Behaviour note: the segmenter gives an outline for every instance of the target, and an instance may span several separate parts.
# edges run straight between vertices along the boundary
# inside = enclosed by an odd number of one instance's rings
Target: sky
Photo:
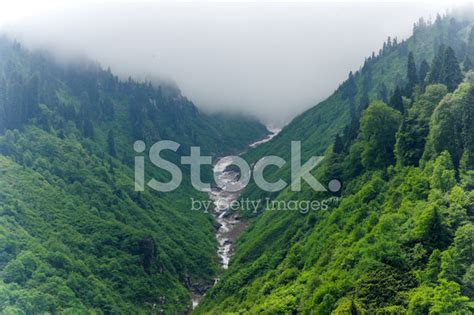
[[[49,49],[62,61],[68,62],[79,56],[85,56],[107,67],[123,78],[131,76],[137,79],[159,78],[175,82],[183,94],[204,111],[217,112],[225,111],[254,115],[267,124],[281,125],[330,95],[352,70],[356,70],[362,65],[364,58],[380,48],[387,36],[405,39],[411,34],[413,24],[421,16],[434,19],[437,12],[444,13],[455,6],[463,5],[467,1],[398,1],[294,2],[243,1],[239,2],[221,1],[200,2],[192,1],[157,2],[153,1],[84,1],[30,0],[0,1],[0,29],[32,49]]]

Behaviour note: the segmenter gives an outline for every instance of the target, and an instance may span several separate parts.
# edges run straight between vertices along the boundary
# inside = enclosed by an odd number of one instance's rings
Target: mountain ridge
[[[133,142],[143,140],[148,147],[158,140],[174,140],[182,145],[176,153],[165,152],[167,159],[178,162],[181,155],[188,155],[191,145],[201,145],[204,155],[226,154],[237,148],[243,148],[268,132],[258,121],[222,115],[208,115],[201,112],[175,88],[154,86],[130,80],[122,81],[109,71],[89,63],[80,67],[59,65],[42,53],[25,50],[20,44],[3,38],[0,42],[0,194],[0,241],[1,311],[8,313],[109,313],[120,314],[157,312],[163,310],[173,313],[188,312],[191,303],[189,287],[212,283],[218,267],[213,218],[208,214],[190,211],[190,197],[207,198],[205,194],[196,191],[191,187],[188,168],[181,167],[185,175],[181,188],[171,193],[156,192],[149,188],[142,192],[134,191],[134,156],[141,155],[133,150]],[[146,178],[167,181],[169,174],[147,163]],[[203,171],[203,176],[210,178],[210,172]]]
[[[474,57],[470,48],[473,43],[472,21],[458,21],[449,16],[437,19],[432,25],[421,20],[415,27],[413,37],[396,45],[385,43],[379,55],[369,58],[362,69],[349,77],[329,98],[296,118],[271,141],[245,155],[250,161],[256,161],[263,156],[276,154],[288,159],[290,142],[302,140],[303,162],[313,155],[325,155],[323,162],[312,174],[325,185],[332,179],[342,180],[343,190],[336,193],[319,193],[306,186],[301,191],[293,192],[288,188],[274,194],[262,193],[252,183],[242,195],[256,201],[269,197],[276,202],[322,201],[337,197],[328,211],[300,211],[261,209],[259,215],[242,211],[241,216],[253,217],[247,230],[239,238],[235,255],[226,271],[214,288],[210,290],[196,310],[196,314],[284,314],[293,313],[314,314],[471,314],[473,307],[472,275],[473,209],[473,143],[468,135],[474,134],[473,96],[472,74],[464,64],[464,83],[458,75],[461,71],[456,55],[460,62]],[[289,166],[267,173],[267,181],[289,178]],[[431,62],[430,70],[419,80],[417,70],[425,59]],[[457,87],[448,90],[454,77]]]

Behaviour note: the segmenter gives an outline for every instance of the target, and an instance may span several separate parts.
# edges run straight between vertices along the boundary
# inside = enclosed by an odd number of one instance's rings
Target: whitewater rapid
[[[222,269],[227,269],[231,258],[234,253],[234,243],[237,237],[246,227],[246,222],[241,220],[238,213],[232,213],[229,208],[232,203],[238,199],[245,187],[240,187],[236,192],[228,192],[225,188],[229,186],[235,187],[238,182],[239,177],[239,173],[229,168],[233,161],[233,156],[226,156],[219,159],[213,168],[214,176],[217,182],[221,183],[222,188],[216,186],[211,188],[208,194],[209,199],[213,202],[214,207],[212,213],[218,225],[215,236],[218,244],[217,253]],[[264,138],[249,145],[248,148],[254,148],[262,144],[271,140],[281,129],[277,128],[267,127],[269,134]],[[192,298],[193,309],[197,306],[201,297],[194,294]],[[218,277],[215,281],[216,283],[219,279]]]

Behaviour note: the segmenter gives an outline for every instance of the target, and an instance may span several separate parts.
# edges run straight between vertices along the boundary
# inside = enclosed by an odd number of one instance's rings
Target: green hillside
[[[274,139],[244,154],[245,159],[253,163],[266,155],[276,155],[290,161],[290,141],[301,141],[303,163],[316,154],[326,157],[312,173],[326,188],[335,178],[342,183],[342,190],[315,192],[306,184],[297,192],[288,188],[268,195],[251,182],[241,197],[268,201],[257,213],[243,211],[240,216],[251,221],[237,241],[237,250],[224,274],[219,271],[215,235],[216,223],[211,214],[190,210],[190,198],[209,198],[191,187],[188,167],[182,166],[183,182],[174,192],[162,193],[147,187],[143,192],[134,191],[135,157],[147,155],[150,145],[159,140],[174,140],[181,145],[176,152],[167,151],[164,157],[177,163],[193,146],[200,146],[203,155],[219,156],[245,150],[248,144],[266,135],[267,129],[252,118],[202,113],[171,83],[122,80],[88,60],[59,65],[47,52],[31,52],[7,38],[0,38],[0,314],[181,314],[191,312],[190,291],[204,293],[219,275],[219,281],[205,293],[194,313],[201,314],[470,314],[474,312],[474,81],[474,22],[446,16],[432,23],[421,20],[414,26],[413,36],[404,41],[389,38],[378,53],[374,53],[324,101],[295,118]],[[264,175],[270,183],[281,177],[289,183],[290,163],[280,169],[269,167]],[[170,174],[146,160],[146,179],[169,180]],[[136,153],[132,146],[137,139],[146,142],[145,153]],[[209,167],[202,174],[209,181],[211,173]],[[308,204],[319,204],[313,211]]]
[[[202,288],[211,284],[217,269],[213,218],[208,214],[190,211],[190,197],[207,198],[194,190],[185,176],[183,185],[176,191],[164,194],[147,189],[143,192],[134,192],[134,140],[144,140],[148,146],[159,140],[174,140],[182,145],[176,154],[169,154],[168,158],[177,161],[180,155],[189,154],[189,145],[200,145],[204,154],[218,155],[245,148],[247,144],[264,136],[267,131],[260,123],[247,118],[203,114],[173,86],[166,84],[156,87],[150,83],[120,80],[109,71],[89,62],[72,65],[59,65],[46,53],[28,51],[15,42],[2,38],[0,44],[0,314],[54,314],[58,313],[81,314],[126,314],[166,312],[183,313],[190,307],[190,287]],[[164,181],[168,176],[166,171],[151,167],[146,172],[147,180],[153,177]]]
[[[256,161],[263,156],[270,155],[278,155],[289,161],[291,141],[301,141],[302,155],[303,162],[313,155],[323,155],[328,146],[333,143],[337,133],[341,133],[347,127],[351,120],[356,120],[360,113],[371,100],[380,99],[388,103],[396,87],[406,85],[407,58],[410,52],[414,53],[416,65],[420,65],[423,60],[431,61],[441,43],[451,46],[459,57],[464,59],[471,22],[465,21],[458,21],[449,17],[442,18],[438,17],[432,25],[420,19],[414,28],[414,34],[406,40],[401,41],[389,38],[377,54],[373,53],[370,57],[366,58],[362,67],[354,73],[350,73],[348,79],[340,85],[332,95],[322,102],[298,116],[279,133],[273,140],[250,151],[244,156],[247,161]],[[289,163],[280,169],[269,169],[268,179],[290,178]],[[264,194],[251,182],[243,196],[253,199],[261,198]]]
[[[409,39],[400,43],[388,41],[378,55],[368,58],[362,68],[350,77],[328,99],[296,118],[271,141],[247,153],[246,157],[254,161],[265,155],[278,155],[288,160],[291,140],[302,140],[303,162],[313,155],[325,155],[324,163],[312,173],[325,185],[333,178],[343,182],[343,191],[335,193],[318,193],[305,186],[301,192],[293,192],[288,188],[270,197],[275,202],[305,202],[318,201],[328,206],[318,210],[282,210],[263,209],[239,239],[236,252],[227,271],[205,297],[196,310],[199,314],[471,314],[474,310],[474,138],[474,74],[468,71],[474,56],[474,35],[471,22],[439,17],[433,24],[420,21]],[[289,166],[267,172],[267,179],[289,178]],[[266,195],[251,184],[244,193],[245,197],[260,198]]]

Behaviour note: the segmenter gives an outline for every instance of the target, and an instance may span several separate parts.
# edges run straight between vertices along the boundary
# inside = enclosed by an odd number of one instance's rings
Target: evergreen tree
[[[439,48],[437,53],[434,58],[428,74],[427,79],[428,83],[443,83],[448,87],[448,91],[451,92],[455,89],[462,80],[463,76],[458,62],[456,58],[454,50],[450,46],[446,47],[442,45]]]
[[[341,89],[342,94],[343,98],[348,99],[353,99],[357,93],[357,87],[353,73],[352,74],[352,70],[349,74],[348,79],[342,84]]]
[[[92,122],[90,119],[86,118],[83,122],[83,133],[84,137],[89,138],[93,138],[94,136],[94,127]]]
[[[111,129],[110,131],[109,129],[107,141],[108,147],[108,151],[111,156],[115,157],[116,155],[115,143],[113,130]]]
[[[450,92],[454,91],[460,82],[462,82],[463,76],[458,62],[455,56],[455,54],[452,48],[448,47],[445,51],[442,70],[441,74],[442,78],[441,82],[445,84]]]
[[[80,95],[79,100],[80,98],[81,108],[81,115],[83,119],[90,119],[94,117],[97,113],[96,113],[95,109],[90,100],[89,93],[88,95],[87,91],[83,91]]]
[[[428,206],[424,211],[421,216],[419,224],[416,230],[417,235],[421,241],[431,249],[444,249],[446,244],[448,240],[448,234],[445,226],[442,221],[442,218],[438,209],[436,206]]]
[[[388,92],[385,84],[382,82],[379,87],[378,96],[379,99],[386,103],[388,103]]]
[[[397,110],[402,113],[404,112],[404,108],[402,95],[401,91],[399,87],[396,87],[393,94],[390,99],[389,104],[391,107]]]
[[[334,153],[338,154],[343,152],[343,148],[344,148],[342,140],[340,135],[338,134],[336,134],[335,141],[333,147],[333,153]]]
[[[397,135],[396,150],[397,157],[397,161],[402,165],[417,165],[421,155],[423,152],[423,148],[424,142],[419,137],[420,129],[412,127],[417,125],[417,121],[413,116],[412,118],[410,114],[403,118],[403,119]]]
[[[370,102],[370,100],[368,94],[369,93],[362,93],[362,94],[359,99],[359,108],[362,110],[366,109],[368,106]]]
[[[25,118],[31,118],[35,116],[38,112],[39,98],[39,78],[37,74],[35,74],[29,78],[25,84],[24,90],[24,94]]]
[[[474,104],[474,87],[471,86],[470,88],[465,102],[462,103],[462,114],[461,112],[462,128],[461,135],[466,157],[466,168],[470,169],[474,169]]]
[[[418,83],[418,75],[415,62],[413,53],[411,51],[408,55],[407,68],[407,77],[408,83],[406,88],[407,96],[411,95],[413,91],[413,89]]]
[[[445,53],[445,47],[444,45],[440,45],[433,59],[432,63],[430,67],[430,70],[427,76],[427,82],[430,83],[442,83],[442,75],[443,61],[443,57]]]
[[[417,99],[404,117],[397,134],[397,141],[395,149],[397,154],[397,161],[402,165],[418,165],[418,163],[423,154],[427,136],[429,132],[429,121],[434,109],[447,92],[446,87],[440,84],[435,85],[430,85],[426,87],[426,91]]]
[[[102,118],[103,120],[108,121],[113,120],[114,116],[115,116],[114,103],[108,98],[103,98],[102,100],[101,98],[99,105],[101,110]]]
[[[359,129],[360,123],[359,124],[360,120],[361,111],[359,114],[352,103],[351,105],[350,112],[350,121],[349,123],[344,129],[343,135],[341,140],[342,140],[344,148],[344,150],[348,149],[352,143],[357,137]]]
[[[6,128],[10,129],[14,129],[19,128],[26,119],[24,104],[24,99],[23,86],[24,82],[22,77],[16,76],[12,76],[9,81],[7,86],[5,106],[4,110],[5,112],[5,120]]]
[[[419,69],[419,81],[421,85],[424,85],[424,82],[428,73],[430,69],[428,62],[424,59],[421,63]]]

